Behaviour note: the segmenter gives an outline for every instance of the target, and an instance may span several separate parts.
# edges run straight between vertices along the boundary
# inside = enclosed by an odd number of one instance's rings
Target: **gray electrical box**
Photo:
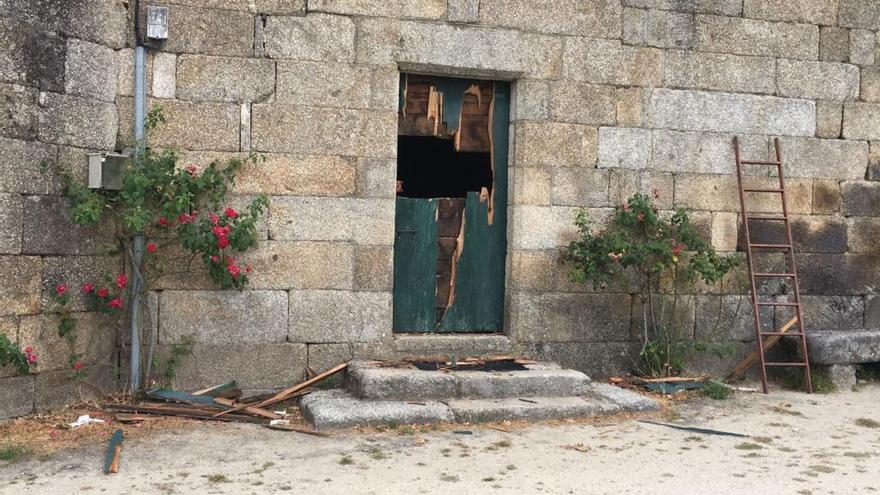
[[[168,30],[169,8],[164,6],[147,6],[147,37],[151,39],[164,40],[168,38]]]
[[[111,153],[88,153],[88,187],[92,189],[121,190],[123,185],[123,178],[125,169],[129,167],[132,161],[131,156]]]

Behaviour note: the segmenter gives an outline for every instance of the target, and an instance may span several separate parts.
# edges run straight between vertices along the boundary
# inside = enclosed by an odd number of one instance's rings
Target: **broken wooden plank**
[[[136,405],[118,404],[112,404],[105,407],[106,410],[111,411],[131,412],[137,414],[150,414],[182,417],[194,419],[215,420],[233,422],[264,423],[267,420],[261,418],[242,414],[230,414],[220,417],[216,417],[216,410],[203,410],[186,406],[164,404],[160,405],[152,404],[140,404]]]
[[[151,398],[200,406],[215,407],[219,407],[219,404],[215,401],[214,397],[202,396],[179,391],[164,389],[151,389],[146,392],[146,395]]]
[[[119,468],[120,459],[122,448],[123,437],[124,435],[122,429],[117,429],[112,436],[110,440],[106,451],[103,470],[104,474],[118,473]]]
[[[247,406],[242,409],[242,410],[247,413],[269,419],[282,419],[283,416],[267,410],[258,407],[245,404],[241,404],[234,401],[234,400],[222,398],[215,398],[216,402],[222,405],[233,408],[243,405]]]
[[[331,437],[332,435],[328,433],[305,429],[292,426],[288,425],[276,425],[268,424],[264,426],[274,430],[295,432],[314,436],[323,437]]]
[[[241,405],[223,412],[216,414],[215,417],[219,417],[239,410],[249,406],[262,407],[284,401],[295,396],[296,393],[301,391],[347,368],[348,364],[347,362],[338,365],[312,378],[293,386],[279,392],[272,397],[256,404]]]
[[[158,416],[150,416],[137,414],[125,413],[119,412],[115,416],[116,421],[123,423],[134,423],[148,421],[155,421],[161,418]]]
[[[221,384],[201,390],[192,393],[192,395],[200,396],[219,397],[231,399],[236,399],[241,396],[242,392],[237,386],[237,382],[234,380],[229,382]]]
[[[725,382],[729,383],[736,380],[741,377],[750,366],[760,358],[757,348],[744,358],[725,379]],[[774,335],[764,342],[763,347],[764,354],[771,348],[781,341],[783,335]],[[798,317],[794,316],[791,320],[778,330],[776,333],[787,333],[798,321]]]

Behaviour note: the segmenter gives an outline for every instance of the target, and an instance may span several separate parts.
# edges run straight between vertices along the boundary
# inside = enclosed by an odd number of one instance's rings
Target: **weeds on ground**
[[[0,446],[0,461],[5,461],[11,463],[15,463],[23,460],[31,455],[30,449],[20,445],[7,444]]]
[[[231,481],[226,474],[219,473],[209,475],[205,476],[208,481],[212,483],[225,483]]]
[[[460,479],[458,475],[452,475],[445,473],[440,474],[440,479],[445,482],[456,482],[460,481]]]
[[[869,418],[858,418],[855,422],[856,425],[863,427],[869,428],[876,429],[880,428],[880,422]]]
[[[747,442],[743,442],[739,444],[738,444],[733,448],[735,448],[739,450],[760,450],[764,448],[760,445],[756,443]]]
[[[374,460],[383,460],[388,458],[389,456],[377,447],[372,447],[368,453],[369,457]]]
[[[341,465],[351,465],[355,462],[353,458],[349,455],[344,455],[339,459],[338,463]]]
[[[836,392],[837,387],[826,373],[818,368],[811,370],[811,380],[814,393],[825,394]],[[803,372],[799,370],[793,370],[786,373],[782,376],[782,386],[787,389],[794,390],[805,390],[805,385]]]
[[[703,390],[704,394],[713,399],[718,400],[725,400],[731,397],[733,393],[733,389],[722,383],[714,380],[706,380],[703,385]]]

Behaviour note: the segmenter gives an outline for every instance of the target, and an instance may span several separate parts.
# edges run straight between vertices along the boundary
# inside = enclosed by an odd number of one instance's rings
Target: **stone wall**
[[[558,251],[572,239],[574,213],[581,207],[600,220],[633,192],[658,189],[660,208],[689,207],[698,225],[719,251],[736,251],[739,227],[731,137],[740,135],[747,158],[769,157],[771,137],[780,137],[785,158],[808,327],[852,328],[879,323],[880,302],[870,294],[880,283],[880,57],[880,6],[873,0],[558,0],[551,9],[530,0],[170,0],[170,39],[150,55],[149,97],[164,108],[169,122],[150,137],[152,146],[180,146],[192,165],[259,151],[268,158],[263,166],[246,171],[236,186],[237,202],[265,192],[271,201],[260,247],[249,257],[256,271],[250,291],[216,292],[203,274],[167,275],[153,289],[161,345],[168,347],[183,335],[193,335],[198,344],[179,372],[179,386],[197,387],[235,378],[247,389],[271,388],[352,357],[388,357],[408,354],[523,352],[600,375],[624,369],[634,341],[630,319],[641,310],[626,291],[595,293],[568,281]],[[394,336],[391,332],[391,306],[397,102],[400,70],[513,80],[511,167],[506,332],[500,336]],[[38,35],[30,65],[15,53],[0,61],[6,97],[18,110],[2,124],[4,166],[15,169],[1,177],[3,267],[15,275],[15,287],[2,289],[12,332],[39,311],[40,292],[59,255],[96,255],[89,243],[60,240],[56,233],[70,230],[56,209],[58,188],[35,167],[45,157],[67,157],[83,148],[120,148],[131,139],[131,51],[125,35],[125,10],[115,1],[82,2],[82,9],[107,9],[103,16],[79,16],[66,24],[1,7],[5,22],[23,18],[58,33]],[[708,287],[685,304],[695,335],[706,336],[719,310],[730,314],[739,297]],[[751,324],[746,311],[718,338],[736,343],[741,353],[751,348]],[[100,125],[76,125],[86,113]],[[20,291],[24,272],[31,288]],[[14,21],[3,33],[21,31]]]
[[[44,313],[51,308],[51,294],[57,284],[65,281],[75,293],[81,284],[103,273],[114,274],[122,269],[122,260],[114,251],[112,233],[105,228],[89,229],[76,227],[70,222],[59,176],[59,168],[84,179],[87,152],[115,149],[117,130],[117,96],[130,89],[133,74],[128,67],[132,52],[128,47],[128,12],[121,1],[48,1],[12,0],[0,3],[0,331],[22,346],[32,346],[39,358],[36,374],[19,377],[11,366],[0,368],[0,420],[94,396],[97,390],[114,391],[112,367],[117,363],[118,322],[96,313],[84,312],[84,302],[76,295],[71,304],[79,322],[76,351],[86,365],[84,381],[71,380],[68,345],[57,333],[57,317]]]

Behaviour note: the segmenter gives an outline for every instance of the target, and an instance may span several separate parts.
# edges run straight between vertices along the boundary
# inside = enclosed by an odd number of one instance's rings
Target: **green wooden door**
[[[394,259],[393,326],[394,331],[419,332],[431,331],[435,329],[435,310],[436,270],[438,246],[436,217],[437,213],[437,202],[432,199],[398,197],[396,201]]]

